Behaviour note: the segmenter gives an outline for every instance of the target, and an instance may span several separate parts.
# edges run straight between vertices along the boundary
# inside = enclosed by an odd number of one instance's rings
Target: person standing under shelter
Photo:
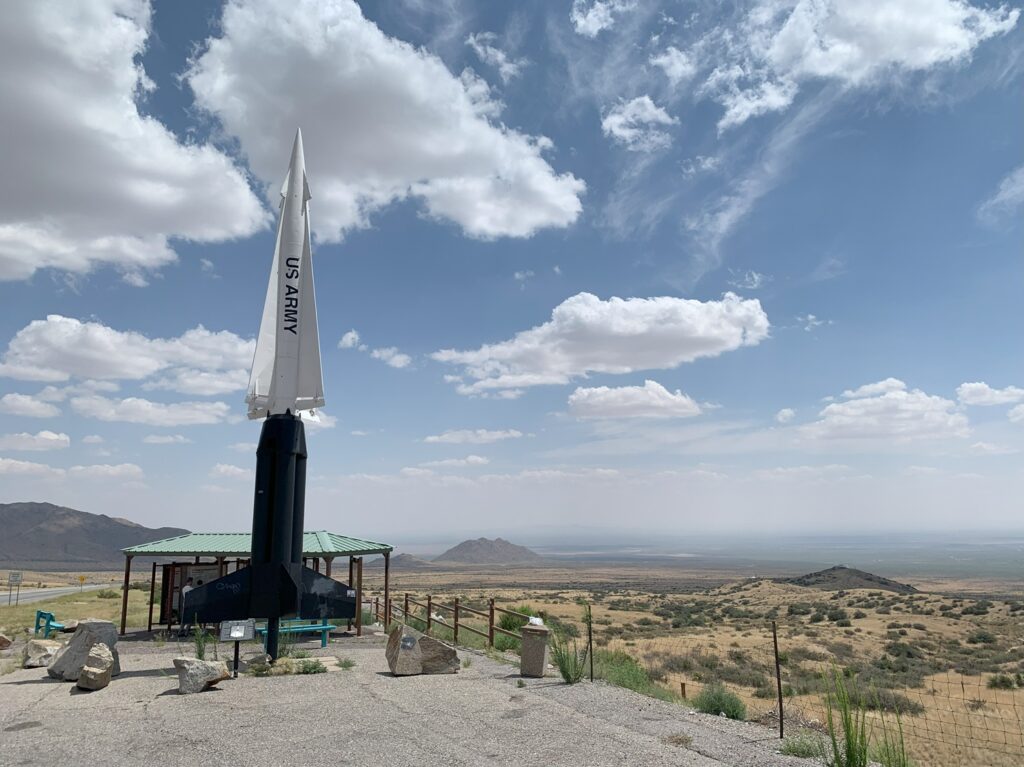
[[[185,636],[188,632],[188,628],[185,624],[184,619],[184,614],[185,600],[187,595],[194,587],[192,577],[188,577],[180,592],[179,601],[179,619],[180,623],[179,636]]]

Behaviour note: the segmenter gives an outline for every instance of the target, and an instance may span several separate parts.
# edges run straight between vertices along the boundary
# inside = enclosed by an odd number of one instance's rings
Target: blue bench
[[[42,627],[44,634],[44,638],[48,638],[50,633],[54,631],[63,631],[65,627],[64,624],[57,622],[53,613],[39,610],[36,613],[34,634],[38,634]]]
[[[308,623],[300,621],[282,621],[279,630],[279,634],[289,634],[320,633],[321,637],[321,647],[323,648],[327,646],[330,631],[334,630],[338,626],[322,623]],[[263,637],[264,646],[266,646],[266,638],[267,630],[266,626],[257,627],[257,633]]]

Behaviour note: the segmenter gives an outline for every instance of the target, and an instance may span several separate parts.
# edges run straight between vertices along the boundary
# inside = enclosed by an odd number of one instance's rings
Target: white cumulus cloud
[[[558,174],[542,155],[553,146],[548,138],[520,133],[496,120],[502,105],[491,98],[488,85],[468,71],[457,78],[435,54],[388,36],[364,16],[356,2],[303,0],[285,5],[271,0],[231,0],[225,5],[217,37],[210,38],[185,75],[200,107],[216,117],[230,135],[237,137],[253,171],[268,185],[268,194],[275,196],[285,169],[287,148],[297,125],[302,127],[307,158],[316,171],[311,183],[315,209],[312,221],[318,238],[338,242],[349,229],[368,226],[373,213],[409,197],[422,202],[431,217],[455,222],[470,236],[487,239],[505,236],[527,237],[542,229],[572,225],[580,213],[584,183],[568,173]]]
[[[370,353],[373,358],[384,362],[388,365],[392,367],[401,369],[407,367],[412,361],[410,356],[401,352],[395,347],[386,347],[384,348],[373,349]]]
[[[570,19],[576,32],[584,37],[595,38],[602,31],[612,28],[616,21],[616,17],[635,8],[635,0],[574,0],[570,13]]]
[[[990,406],[1019,403],[1024,399],[1024,389],[1014,386],[1009,386],[1002,389],[994,389],[984,382],[966,382],[957,387],[957,397],[961,404],[975,406]]]
[[[136,103],[155,87],[140,63],[151,29],[151,7],[145,0],[106,0],[69,4],[53,0],[39,0],[6,6],[0,32],[0,101],[4,106],[4,137],[0,145],[0,198],[0,280],[27,279],[38,270],[49,267],[82,275],[104,264],[121,270],[130,284],[145,285],[145,273],[177,259],[168,239],[173,238],[210,242],[246,236],[266,226],[267,213],[229,157],[211,145],[180,141],[158,119],[140,114]]]
[[[695,416],[701,414],[701,408],[695,401],[679,390],[672,392],[653,380],[645,380],[643,386],[577,388],[568,399],[570,413],[578,418],[586,419],[641,418],[677,418]]]
[[[143,438],[143,443],[148,444],[160,445],[165,444],[190,444],[192,440],[180,434],[173,434],[169,435],[148,435]]]
[[[67,448],[70,444],[70,437],[66,434],[43,430],[35,434],[23,433],[0,435],[0,450],[17,451],[42,451]]]
[[[673,46],[669,46],[665,51],[650,58],[650,63],[662,69],[669,81],[670,85],[674,88],[690,80],[697,73],[697,66],[691,56]]]
[[[489,464],[489,459],[483,456],[472,454],[462,458],[454,458],[424,462],[420,466],[431,468],[457,468],[475,466],[481,466]]]
[[[834,81],[847,88],[874,85],[884,80],[966,62],[980,43],[1015,27],[1020,10],[1003,7],[978,7],[965,0],[905,0],[897,4],[878,0],[800,0],[785,2],[768,1],[757,3],[738,27],[722,29],[704,42],[709,50],[721,51],[722,58],[701,89],[726,107],[718,128],[731,128],[759,115],[788,108],[803,84],[810,81]]]
[[[124,422],[164,427],[209,424],[223,422],[230,413],[230,407],[224,402],[179,402],[171,404],[159,403],[136,397],[116,399],[95,395],[73,398],[70,403],[74,411],[82,416],[108,422]]]
[[[49,418],[59,416],[61,411],[56,406],[31,395],[26,395],[18,393],[9,393],[0,397],[0,413],[25,417]]]
[[[523,436],[522,432],[514,429],[506,430],[495,430],[477,429],[475,430],[450,430],[438,435],[431,435],[424,438],[424,443],[443,444],[487,444],[509,439],[515,439]]]
[[[783,424],[791,422],[795,416],[795,411],[790,408],[783,408],[778,411],[775,416],[776,422]]]
[[[670,297],[601,299],[589,293],[578,293],[553,309],[551,321],[516,334],[512,339],[466,351],[449,349],[436,352],[431,357],[437,361],[462,366],[463,376],[471,381],[457,383],[460,394],[479,395],[493,390],[516,391],[528,386],[566,383],[590,373],[627,374],[638,370],[670,369],[702,357],[712,357],[741,347],[757,345],[768,336],[770,322],[757,299],[744,299],[727,292],[720,301],[703,301]]]
[[[845,401],[831,403],[820,412],[819,420],[800,428],[809,437],[820,439],[871,439],[903,441],[965,437],[968,433],[967,417],[957,411],[953,401],[918,390],[907,390],[905,383],[893,378],[844,392]]]
[[[250,479],[253,475],[251,470],[234,465],[218,463],[209,471],[209,476],[215,478],[242,479]]]
[[[605,135],[632,151],[650,152],[666,148],[671,144],[671,136],[661,128],[678,124],[678,120],[670,115],[662,108],[656,105],[647,94],[615,105],[603,116],[601,125]]]
[[[175,338],[150,338],[133,331],[118,331],[99,322],[86,322],[59,315],[48,315],[45,320],[35,320],[17,332],[0,361],[0,376],[36,381],[66,381],[72,378],[110,380],[124,379],[140,380],[168,370],[170,377],[153,383],[153,388],[189,389],[186,393],[217,393],[196,390],[203,381],[203,374],[216,373],[205,382],[223,391],[227,381],[238,383],[244,389],[254,349],[254,341],[242,338],[228,331],[210,331],[200,325]]]

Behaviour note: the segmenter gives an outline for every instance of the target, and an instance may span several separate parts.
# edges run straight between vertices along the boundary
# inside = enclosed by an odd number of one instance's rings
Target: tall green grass
[[[653,681],[647,671],[635,658],[620,650],[603,650],[595,650],[594,657],[595,678],[603,679],[612,684],[630,689],[642,694],[668,701],[678,702],[680,698]]]
[[[587,656],[587,648],[585,644],[581,653],[575,638],[570,640],[556,632],[551,635],[550,644],[552,658],[564,681],[568,684],[574,684],[581,681],[586,670]]]
[[[869,727],[865,708],[856,705],[844,678],[839,670],[834,668],[831,676],[829,693],[825,696],[826,710],[826,729],[827,739],[824,744],[822,757],[827,767],[868,767],[870,761],[869,748]]]
[[[862,694],[854,687],[848,684],[842,673],[834,667],[830,679],[830,688],[825,700],[826,706],[826,735],[822,756],[826,767],[867,767],[872,758],[885,767],[912,767],[912,763],[906,751],[900,711],[895,709],[895,728],[885,716],[885,708],[879,704],[868,705],[864,702],[871,697]],[[868,708],[879,711],[879,735],[875,737],[875,747],[871,745],[873,732],[867,717]]]

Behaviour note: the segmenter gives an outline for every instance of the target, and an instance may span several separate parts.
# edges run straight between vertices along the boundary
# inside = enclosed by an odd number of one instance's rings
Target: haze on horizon
[[[292,9],[264,0],[196,3],[102,0],[73,6],[55,2],[12,3],[0,33],[5,136],[0,149],[0,502],[40,500],[156,526],[242,531],[250,526],[257,424],[246,421],[243,399],[273,246],[273,220],[292,136],[302,126],[309,177],[326,406],[311,431],[306,526],[396,542],[581,530],[600,535],[777,534],[1019,530],[1024,489],[1024,317],[1019,310],[1024,116],[1019,108],[1024,33],[1018,6],[931,0],[885,14],[854,0],[687,4],[588,0],[495,4],[303,0]]]

